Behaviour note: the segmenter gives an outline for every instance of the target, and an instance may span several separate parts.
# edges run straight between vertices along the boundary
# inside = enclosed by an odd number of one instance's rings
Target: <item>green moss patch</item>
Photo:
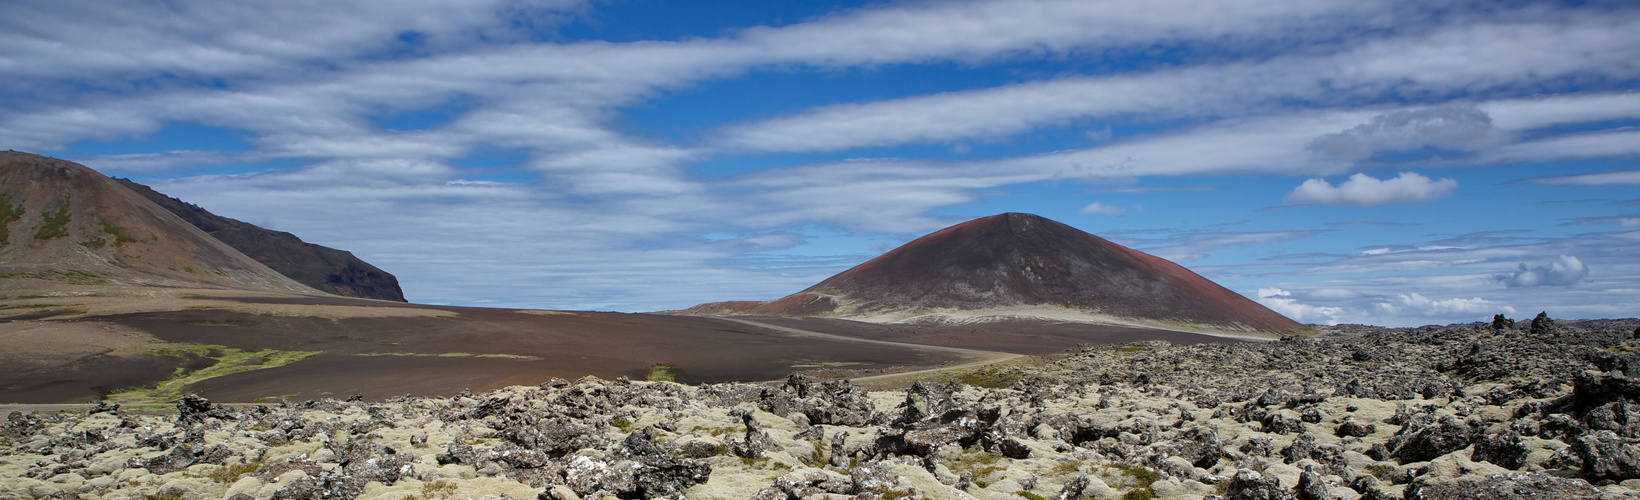
[[[54,213],[46,215],[40,228],[36,231],[34,238],[40,240],[48,240],[68,235],[67,225],[71,218],[71,199],[70,195],[65,195],[63,205]]]
[[[25,211],[20,205],[15,205],[10,191],[5,192],[0,192],[0,245],[5,245],[9,239],[9,225],[13,222],[20,220]]]
[[[671,382],[675,381],[676,375],[672,367],[661,364],[657,364],[652,366],[645,379],[649,381],[662,381]]]
[[[189,371],[186,366],[178,368],[169,379],[158,383],[152,388],[143,387],[121,390],[109,395],[108,400],[124,404],[142,404],[152,402],[170,402],[181,398],[187,386],[209,379],[249,371],[286,366],[318,354],[323,351],[283,351],[271,349],[249,351],[217,345],[185,344],[172,344],[149,349],[144,355],[184,358],[203,358],[211,362],[200,368]]]
[[[957,381],[970,386],[995,389],[1009,388],[1023,376],[1023,372],[1016,369],[1009,369],[993,366],[971,372],[957,377]]]
[[[124,244],[137,242],[137,239],[127,234],[117,226],[106,219],[100,219],[103,232],[109,235],[113,238],[112,243],[114,247],[122,247]]]
[[[75,270],[52,270],[43,272],[29,273],[18,273],[0,274],[0,278],[26,278],[80,285],[97,285],[107,283],[102,278],[93,273]]]

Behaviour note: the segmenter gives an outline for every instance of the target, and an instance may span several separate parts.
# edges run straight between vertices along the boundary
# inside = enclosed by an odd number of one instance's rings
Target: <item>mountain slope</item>
[[[314,294],[319,292],[286,277],[212,237],[109,178],[77,163],[14,151],[0,152],[0,279],[32,279],[80,284],[102,283],[147,286],[220,288]]]
[[[770,302],[735,302],[704,304],[688,310],[688,314],[742,314],[835,317],[885,322],[937,318],[1032,315],[1062,317],[1104,318],[1141,323],[1205,327],[1213,329],[1287,331],[1301,325],[1171,262],[1111,242],[1063,224],[1031,214],[1009,213],[974,220],[937,231],[832,277],[801,292]]]
[[[270,230],[234,219],[216,215],[200,207],[160,193],[147,186],[125,179],[114,179],[118,182],[219,240],[274,270],[304,285],[336,295],[406,302],[396,277],[358,258],[349,252],[305,242],[291,233]]]

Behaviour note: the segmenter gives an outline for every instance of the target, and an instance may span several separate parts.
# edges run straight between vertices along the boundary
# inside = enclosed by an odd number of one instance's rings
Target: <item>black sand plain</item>
[[[882,325],[840,320],[748,317],[742,319],[837,336],[904,343],[898,346],[795,334],[719,318],[600,312],[524,312],[508,309],[416,305],[339,297],[206,297],[196,297],[201,305],[183,310],[96,316],[61,321],[102,322],[138,329],[168,343],[217,345],[246,350],[323,351],[291,365],[222,376],[194,384],[188,389],[217,402],[248,402],[284,397],[304,399],[358,395],[373,401],[402,395],[449,396],[464,390],[485,391],[513,385],[533,385],[553,378],[576,379],[584,376],[645,378],[656,366],[665,366],[679,383],[774,380],[813,367],[844,367],[862,374],[888,373],[974,361],[976,356],[920,346],[939,346],[1028,355],[1053,354],[1084,343],[1105,344],[1160,339],[1179,344],[1236,341],[1225,338],[1161,330],[1053,322],[1019,321],[964,326]],[[69,403],[93,401],[111,390],[161,381],[179,367],[199,361],[165,356],[103,357],[45,372],[4,373],[0,401],[15,403]],[[404,317],[334,318],[256,314],[210,306],[215,301],[296,305],[331,305],[436,309],[456,313],[446,317]]]

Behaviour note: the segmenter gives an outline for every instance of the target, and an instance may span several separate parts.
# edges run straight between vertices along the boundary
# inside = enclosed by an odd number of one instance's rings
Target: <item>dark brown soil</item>
[[[798,369],[793,366],[819,362],[846,362],[863,369],[881,369],[911,365],[930,365],[959,360],[955,355],[937,351],[798,337],[717,319],[633,314],[580,312],[561,315],[524,314],[508,310],[450,307],[461,316],[453,318],[408,317],[339,319],[259,315],[225,310],[206,309],[107,316],[94,319],[136,328],[169,342],[222,345],[240,349],[319,350],[325,353],[286,367],[254,371],[209,380],[194,387],[206,397],[223,401],[243,401],[294,394],[303,396],[362,394],[373,399],[407,394],[448,396],[468,387],[478,392],[518,384],[536,384],[554,377],[574,379],[586,376],[643,378],[655,365],[667,365],[680,383],[775,380]],[[531,358],[456,356],[451,354],[523,356]],[[19,399],[0,392],[0,400]]]
[[[185,360],[173,357],[153,356],[127,356],[97,355],[50,369],[19,373],[0,367],[0,402],[53,403],[73,403],[94,401],[111,392],[126,388],[149,385],[156,381],[167,379]]]
[[[219,345],[246,350],[324,351],[318,355],[288,366],[252,371],[207,380],[189,388],[217,402],[245,402],[288,395],[303,399],[361,394],[372,400],[404,395],[448,396],[466,389],[485,391],[512,385],[541,383],[551,378],[577,379],[584,376],[645,378],[654,366],[665,365],[680,383],[774,380],[815,365],[838,364],[860,373],[891,372],[973,361],[960,354],[908,345],[901,347],[798,335],[716,318],[589,312],[532,315],[511,310],[436,306],[413,306],[454,311],[455,317],[330,318],[268,315],[209,308],[90,317],[76,320],[107,322],[138,329],[166,342]],[[1037,355],[1057,353],[1084,343],[1116,343],[1157,339],[1186,344],[1232,340],[1177,332],[1079,324],[1023,321],[954,327],[880,325],[840,320],[784,318],[752,318],[774,325],[853,338]],[[176,367],[202,368],[198,361],[158,356],[96,356],[48,373],[12,374],[0,366],[0,401],[23,403],[87,402],[110,390],[153,383],[168,378]],[[336,297],[216,299],[278,304],[411,307],[390,302]]]
[[[1116,344],[1152,340],[1164,340],[1177,345],[1242,342],[1236,339],[1183,332],[1132,327],[1060,322],[1018,320],[955,326],[888,325],[833,319],[769,317],[754,317],[748,319],[788,327],[858,338],[1005,352],[1030,355],[1045,355],[1058,353],[1074,348],[1079,344]]]

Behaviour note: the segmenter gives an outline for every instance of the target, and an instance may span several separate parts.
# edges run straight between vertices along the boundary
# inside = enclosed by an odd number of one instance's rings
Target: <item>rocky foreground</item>
[[[184,399],[173,415],[147,415],[101,406],[84,413],[49,415],[12,413],[0,427],[0,498],[544,498],[759,498],[1196,498],[1277,499],[1640,498],[1640,377],[1640,320],[1589,321],[1553,326],[1545,319],[1532,326],[1497,323],[1413,329],[1335,328],[1311,340],[1177,347],[1159,343],[1090,347],[1052,363],[979,372],[963,379],[984,386],[919,384],[906,391],[869,391],[842,381],[818,382],[794,375],[784,385],[724,384],[698,386],[589,378],[445,398],[403,398],[382,402],[324,400],[251,407],[224,407],[196,398]]]

